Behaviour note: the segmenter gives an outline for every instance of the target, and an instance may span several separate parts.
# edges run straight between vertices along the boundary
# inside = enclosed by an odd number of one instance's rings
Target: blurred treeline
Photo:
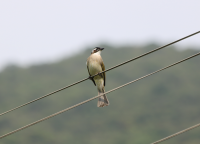
[[[114,144],[147,144],[172,134],[183,129],[187,128],[200,122],[200,56],[192,59],[123,88],[111,93],[107,94],[110,102],[110,106],[102,108],[97,108],[97,99],[64,113],[12,135],[0,140],[0,144],[99,144],[105,143]],[[88,74],[85,62],[90,53],[93,48],[90,47],[76,55],[59,61],[59,62],[36,65],[25,68],[11,65],[4,69],[0,74],[0,113],[61,88],[79,80],[86,78]],[[55,94],[5,115],[0,116],[0,135],[4,134],[35,121],[49,115],[80,102],[97,95],[97,89],[89,79],[87,81]],[[180,51],[173,47],[168,47],[164,49],[122,66],[106,73],[107,77],[106,86],[107,91],[128,82],[159,69],[170,64],[189,56],[197,52],[197,50],[188,50]],[[110,45],[103,44],[98,46],[105,47],[102,55],[106,68],[109,68],[160,46],[156,44],[142,46],[131,46],[131,45],[115,47]],[[200,128],[197,128],[167,141],[163,144],[171,143],[192,144],[200,143]]]

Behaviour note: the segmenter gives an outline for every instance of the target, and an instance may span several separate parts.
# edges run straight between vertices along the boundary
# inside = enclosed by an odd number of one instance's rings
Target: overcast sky
[[[1,52],[0,59],[0,69],[9,63],[14,63],[24,65],[29,65],[33,63],[46,62],[60,59],[67,55],[69,55],[82,49],[89,45],[91,49],[102,42],[107,42],[113,44],[145,44],[152,41],[159,42],[165,44],[200,30],[200,0],[117,0],[63,0],[0,0],[0,48]],[[200,47],[200,34],[199,34],[179,43],[180,46],[185,46],[190,45]]]

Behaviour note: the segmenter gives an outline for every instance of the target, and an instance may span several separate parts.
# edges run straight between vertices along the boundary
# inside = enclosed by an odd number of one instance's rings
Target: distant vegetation
[[[200,122],[200,56],[190,60],[161,72],[118,90],[107,95],[110,102],[110,106],[102,108],[97,108],[97,99],[36,125],[0,140],[0,144],[99,144],[147,144],[172,134],[176,132],[196,124]],[[13,65],[9,66],[0,73],[0,113],[32,100],[87,77],[88,75],[85,62],[90,53],[93,48],[88,49],[72,57],[64,59],[59,62],[31,66],[28,68],[23,68]],[[80,102],[97,95],[97,89],[89,79],[87,81],[31,104],[8,114],[0,116],[0,135],[4,134],[49,115]],[[154,71],[198,52],[194,50],[177,51],[174,47],[169,47],[125,65],[108,72],[107,71],[106,91],[116,87]],[[106,49],[101,53],[106,67],[108,68],[158,47],[155,43],[144,46],[123,46],[115,48],[109,45],[100,45]],[[200,127],[174,138],[164,143],[177,144],[195,144],[200,143]]]

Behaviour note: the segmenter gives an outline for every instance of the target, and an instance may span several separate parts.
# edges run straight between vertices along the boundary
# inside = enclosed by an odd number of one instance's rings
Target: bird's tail
[[[100,96],[97,103],[97,107],[102,107],[110,105],[109,104],[109,102],[105,94],[101,96]],[[102,91],[98,91],[98,95],[100,95],[105,92],[104,87]]]

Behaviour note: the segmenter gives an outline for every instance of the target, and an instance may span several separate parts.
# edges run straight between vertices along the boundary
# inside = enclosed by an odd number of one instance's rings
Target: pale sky
[[[0,0],[0,48],[1,52],[0,61],[0,70],[9,63],[13,63],[23,65],[31,65],[32,63],[49,62],[61,59],[65,56],[69,55],[84,49],[87,46],[91,46],[91,49],[102,42],[115,45],[120,44],[146,44],[152,41],[166,44],[200,30],[200,0],[117,0],[85,0],[83,1],[77,0]],[[199,34],[179,43],[179,46],[185,47],[190,45],[195,46],[200,49],[200,34]]]

